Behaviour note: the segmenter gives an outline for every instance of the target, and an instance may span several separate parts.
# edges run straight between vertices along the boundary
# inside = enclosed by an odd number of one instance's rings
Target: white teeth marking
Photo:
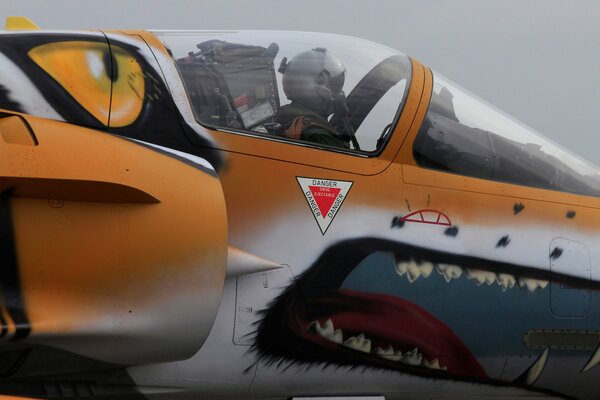
[[[343,342],[343,334],[341,329],[334,330],[333,321],[329,318],[321,324],[318,320],[311,322],[308,328],[309,331],[336,343],[341,344],[352,349],[366,353],[371,353],[371,340],[365,337],[363,333],[349,338]],[[379,347],[375,348],[373,354],[385,359],[413,366],[420,366],[436,370],[447,370],[446,366],[440,366],[438,359],[426,360],[416,347],[412,350],[404,354],[399,350],[396,352],[391,344],[384,348]]]
[[[398,275],[402,276],[406,274],[410,283],[415,282],[421,275],[425,278],[429,277],[429,276],[433,270],[433,264],[429,262],[422,262],[418,263],[413,260],[408,261],[404,261],[397,263],[396,267],[396,271]]]
[[[415,348],[403,355],[401,351],[394,351],[394,347],[390,345],[383,349],[379,347],[375,348],[374,353],[382,358],[414,366],[422,366],[431,369],[442,370],[446,370],[446,367],[441,367],[437,358],[430,361],[424,358],[422,354]]]
[[[520,278],[518,279],[519,287],[522,287],[520,288],[526,287],[529,292],[532,293],[537,289],[539,288],[542,290],[546,288],[549,282],[545,280],[541,280],[530,278]]]
[[[343,334],[340,329],[334,330],[333,323],[331,319],[327,319],[321,327],[320,321],[314,321],[309,325],[308,329],[322,337],[339,344],[343,343]]]
[[[496,281],[496,274],[492,272],[482,270],[474,269],[467,269],[466,272],[468,279],[472,279],[476,281],[478,286],[485,283],[489,286]]]
[[[383,358],[393,361],[400,361],[402,357],[402,352],[400,351],[394,351],[393,347],[390,345],[384,349],[379,348],[379,347],[375,349],[375,354]]]
[[[407,265],[408,274],[408,278],[411,283],[415,281],[420,277],[421,273],[421,271],[419,267],[415,262],[411,260]]]
[[[443,276],[448,284],[452,279],[457,279],[461,276],[463,271],[461,267],[455,265],[447,264],[436,264],[436,270]]]
[[[394,354],[394,350],[392,346],[390,344],[389,346],[384,349],[383,349],[379,347],[375,348],[375,353],[376,355],[385,356],[390,356]]]
[[[342,344],[343,340],[343,334],[341,329],[337,329],[336,331],[335,329],[334,335],[328,339],[336,343],[341,344]]]
[[[586,364],[581,371],[581,373],[584,373],[595,367],[596,365],[600,364],[600,344],[595,350],[594,352]]]
[[[394,351],[393,347],[390,345],[385,348],[376,347],[374,351],[374,354],[382,358],[397,362],[401,362],[408,365],[425,367],[430,369],[447,371],[447,366],[441,366],[438,359],[433,359],[430,361],[424,358],[422,354],[415,348],[403,355],[401,351]]]
[[[530,278],[516,278],[513,275],[504,273],[496,273],[484,270],[468,268],[464,269],[456,265],[439,263],[435,265],[437,272],[443,276],[448,284],[454,279],[460,278],[464,271],[468,279],[475,281],[478,287],[485,283],[489,286],[495,283],[499,285],[503,292],[516,286],[517,282],[520,288],[526,287],[530,293],[539,288],[543,290],[547,287],[549,281]],[[396,271],[398,275],[402,276],[406,275],[410,283],[414,282],[422,276],[428,279],[434,268],[433,264],[427,261],[419,262],[412,260],[406,261],[398,262],[396,266]]]
[[[431,369],[442,370],[447,370],[447,367],[441,367],[438,359],[434,359],[430,361],[424,359],[422,365],[426,367]]]
[[[351,337],[345,341],[344,341],[343,345],[358,351],[369,353],[371,352],[371,340],[364,337],[362,333],[355,337]]]
[[[414,348],[414,349],[404,354],[401,361],[402,362],[406,364],[416,366],[421,364],[422,360],[422,354],[419,353],[417,348]]]
[[[502,287],[502,291],[506,291],[508,288],[512,288],[516,285],[516,280],[514,276],[509,274],[501,273],[497,276],[496,282]]]
[[[322,334],[329,336],[329,335],[333,334],[334,328],[333,323],[331,319],[327,319],[324,323],[322,329]]]
[[[422,262],[420,266],[421,268],[421,273],[424,278],[428,278],[432,272],[434,267],[432,263],[428,262]]]
[[[529,369],[526,380],[526,385],[530,386],[534,384],[542,373],[547,361],[548,357],[549,350],[550,349],[546,348],[540,357],[536,361],[533,366]]]

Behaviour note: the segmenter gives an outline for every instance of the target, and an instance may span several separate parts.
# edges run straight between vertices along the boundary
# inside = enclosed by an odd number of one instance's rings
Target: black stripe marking
[[[12,340],[19,340],[28,336],[32,330],[24,308],[24,304],[21,290],[15,239],[14,234],[10,205],[10,195],[12,190],[8,190],[0,193],[0,283],[7,311],[15,325],[16,331]]]
[[[179,150],[169,148],[164,146],[151,143],[136,139],[130,138],[125,136],[115,135],[120,138],[134,143],[154,151],[160,154],[173,158],[186,164],[202,171],[214,177],[218,177],[216,170],[205,166],[190,159],[176,153],[177,152],[185,154],[194,157],[201,158],[211,165],[207,160],[199,156]]]
[[[4,318],[0,312],[0,338],[4,337],[7,333],[8,331],[8,327],[6,322],[4,319]]]

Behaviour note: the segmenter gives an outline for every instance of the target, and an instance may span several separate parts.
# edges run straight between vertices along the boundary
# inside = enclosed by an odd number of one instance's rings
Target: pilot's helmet
[[[341,94],[345,79],[345,67],[341,59],[331,52],[324,48],[317,48],[300,53],[287,62],[284,58],[278,71],[283,73],[283,89],[289,100],[297,102],[312,109],[322,115],[327,116],[333,113],[334,96]]]

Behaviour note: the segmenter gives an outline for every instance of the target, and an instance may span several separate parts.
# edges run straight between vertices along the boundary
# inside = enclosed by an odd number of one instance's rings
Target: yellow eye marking
[[[55,80],[84,108],[104,125],[115,127],[127,126],[135,121],[141,112],[144,100],[144,75],[139,64],[134,57],[118,46],[112,46],[112,58],[108,45],[104,43],[81,41],[68,41],[45,44],[34,48],[27,53],[32,60]]]
[[[116,46],[111,45],[113,57],[113,70],[115,74],[112,90],[112,100],[110,122],[110,127],[120,127],[128,125],[134,122],[140,113],[145,99],[145,83],[144,74],[139,64],[135,58],[124,50]]]
[[[107,44],[94,42],[75,41],[45,44],[31,49],[28,54],[31,59],[62,86],[76,101],[102,123],[107,125],[110,108],[110,93],[111,89],[109,48]]]

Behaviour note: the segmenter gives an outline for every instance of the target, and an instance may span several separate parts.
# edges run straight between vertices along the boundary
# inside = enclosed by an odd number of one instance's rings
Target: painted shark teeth
[[[531,293],[538,289],[545,289],[549,281],[530,278],[516,278],[514,275],[505,273],[496,273],[486,270],[471,268],[463,268],[457,265],[440,263],[435,265],[436,271],[443,276],[447,283],[450,283],[452,280],[460,278],[464,272],[468,280],[474,280],[478,287],[484,284],[490,286],[495,283],[501,287],[502,291],[506,291],[515,287],[518,283],[519,287],[526,287]],[[408,265],[410,263],[401,263],[395,268],[399,275],[403,275],[409,273],[410,268],[416,268]],[[411,283],[415,281],[409,276]],[[423,273],[421,276],[425,276]]]
[[[493,284],[496,280],[496,274],[488,271],[476,269],[466,269],[466,275],[468,279],[476,280],[478,286],[479,286],[485,283],[489,286]]]
[[[547,362],[548,358],[549,349],[547,347],[542,354],[538,358],[534,364],[530,367],[526,373],[525,381],[526,385],[531,386],[536,382],[542,373],[545,366]]]
[[[600,344],[595,350],[594,352],[584,367],[582,368],[581,373],[584,373],[590,370],[599,364],[600,364]]]
[[[379,347],[375,349],[375,354],[383,358],[393,361],[400,361],[402,358],[402,352],[400,351],[394,351],[394,347],[390,345],[384,349],[380,348]]]
[[[518,278],[518,283],[521,288],[525,287],[531,293],[532,293],[539,288],[542,290],[546,288],[549,282],[545,280],[541,280],[530,278]]]
[[[392,345],[383,348],[378,347],[374,349],[374,354],[382,358],[414,366],[422,366],[431,369],[442,370],[446,370],[448,368],[440,366],[438,359],[426,360],[416,347],[403,355],[401,351],[395,351]]]
[[[447,264],[441,264],[441,263],[436,265],[436,269],[438,273],[442,275],[445,279],[448,284],[452,279],[458,279],[462,275],[463,271],[461,267],[455,265]]]
[[[327,319],[322,326],[319,321],[314,321],[309,325],[308,330],[318,335],[335,343],[342,344],[343,340],[343,334],[340,329],[334,330],[334,326],[331,319]]]
[[[411,258],[406,260],[397,260],[395,268],[396,273],[400,276],[406,276],[410,283],[414,283],[421,277],[428,278],[434,269],[449,283],[453,280],[458,279],[464,274],[470,280],[474,281],[477,286],[497,284],[503,292],[516,287],[525,288],[532,293],[538,289],[544,290],[550,281],[526,277],[519,277],[512,274],[501,272],[496,273],[489,270],[477,268],[468,268],[453,264],[439,263],[434,263],[424,260],[416,260]]]
[[[429,277],[429,276],[433,270],[433,264],[429,262],[419,262],[412,260],[407,261],[401,261],[397,263],[396,267],[396,271],[398,275],[403,276],[406,274],[408,279],[410,283],[415,282],[421,275],[425,278]]]
[[[447,367],[445,366],[440,366],[439,361],[438,359],[434,359],[430,361],[423,359],[422,366],[426,367],[427,368],[439,370],[447,370]]]
[[[446,367],[441,367],[438,359],[426,360],[416,347],[403,355],[401,351],[395,351],[392,345],[390,345],[384,348],[376,347],[373,354],[385,359],[409,365],[425,367],[431,369],[446,370]]]
[[[423,358],[422,354],[419,353],[417,348],[414,348],[414,349],[406,353],[402,356],[401,362],[410,365],[417,366],[421,365]]]
[[[383,348],[377,347],[372,350],[372,344],[370,339],[366,338],[363,333],[351,337],[343,341],[343,333],[341,329],[334,329],[334,324],[330,318],[321,323],[320,321],[312,321],[307,328],[308,331],[338,344],[342,344],[346,347],[365,353],[369,353],[375,355],[384,359],[413,366],[419,366],[435,370],[447,370],[446,366],[441,366],[438,359],[426,360],[416,347],[409,351],[403,354],[401,350],[395,350],[393,346],[389,345]]]
[[[367,353],[371,353],[371,340],[364,337],[362,333],[355,337],[351,337],[342,343],[345,346],[351,348],[355,350]]]
[[[496,282],[502,287],[502,291],[506,291],[507,289],[512,288],[516,285],[516,280],[514,276],[509,274],[501,273],[497,275]]]

